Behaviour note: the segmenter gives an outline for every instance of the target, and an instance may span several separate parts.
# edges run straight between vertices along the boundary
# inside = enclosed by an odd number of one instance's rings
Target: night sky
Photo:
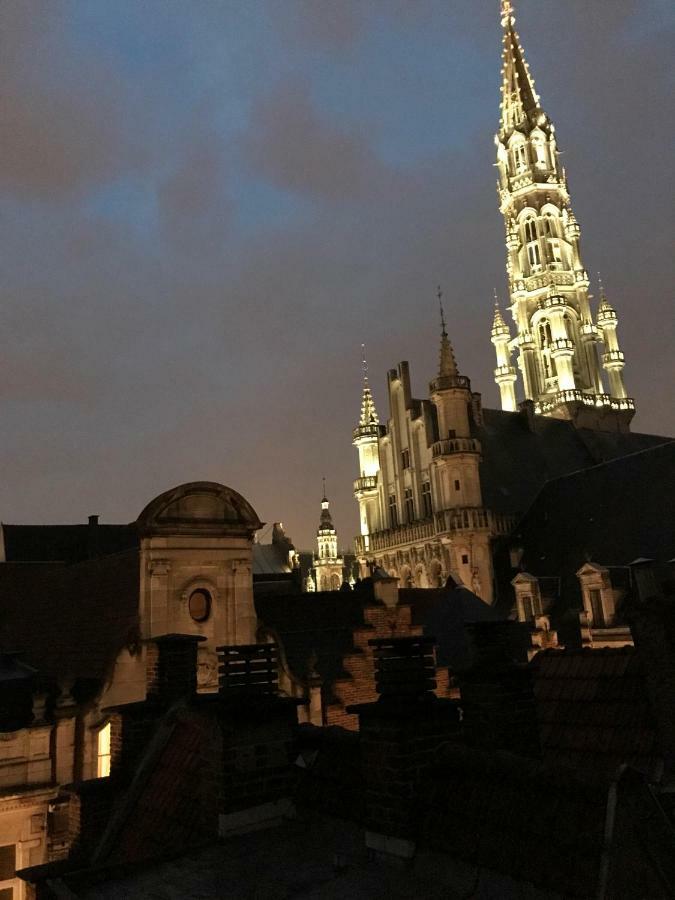
[[[351,491],[358,464],[350,441],[360,404],[360,343],[365,340],[377,409],[385,419],[386,370],[409,359],[415,395],[425,396],[439,355],[436,284],[443,284],[450,331],[459,365],[489,406],[498,405],[490,334],[493,289],[506,290],[503,222],[497,208],[493,137],[498,122],[501,40],[497,0],[3,0],[0,9],[0,521],[16,523],[81,522],[96,512],[103,522],[130,522],[153,496],[183,481],[222,481],[244,494],[264,521],[282,520],[299,548],[313,547],[324,474],[342,546],[357,532],[357,510]],[[633,430],[675,435],[673,329],[675,5],[668,0],[516,0],[517,25],[544,107],[557,125],[588,272],[600,271],[618,316],[627,387],[638,407]]]

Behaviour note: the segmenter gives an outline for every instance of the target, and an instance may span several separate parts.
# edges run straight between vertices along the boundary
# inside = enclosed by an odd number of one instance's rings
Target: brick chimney
[[[490,750],[499,749],[531,757],[540,757],[541,753],[531,668],[527,665],[514,662],[512,647],[514,623],[506,621],[467,624],[473,648],[473,662],[470,669],[458,676],[465,736],[468,743]]]
[[[366,785],[366,846],[377,855],[409,860],[414,856],[416,844],[416,825],[413,814],[417,788],[425,771],[436,762],[438,752],[459,730],[459,712],[455,702],[437,698],[433,692],[436,685],[435,676],[434,639],[426,636],[371,640],[376,666],[376,688],[380,698],[376,702],[349,707],[347,712],[358,713],[364,781]]]
[[[293,749],[297,717],[297,701],[278,696],[278,647],[272,643],[218,647],[220,726],[222,738],[222,783],[219,810],[219,833],[221,837],[244,833],[280,824],[283,819],[294,815],[293,797],[296,774]]]

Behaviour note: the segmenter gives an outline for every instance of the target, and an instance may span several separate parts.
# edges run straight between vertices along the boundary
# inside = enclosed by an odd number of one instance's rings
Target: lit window
[[[98,731],[98,740],[97,757],[98,761],[97,770],[97,777],[107,777],[110,775],[111,761],[111,724],[109,723]]]
[[[596,627],[601,628],[605,626],[604,613],[600,590],[593,589],[588,592],[593,624]]]
[[[192,592],[188,601],[188,608],[190,615],[195,622],[203,622],[207,620],[210,614],[211,608],[211,596],[208,590],[200,588]]]

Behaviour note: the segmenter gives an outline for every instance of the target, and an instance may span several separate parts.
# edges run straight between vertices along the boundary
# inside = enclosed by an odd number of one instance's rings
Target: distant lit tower
[[[359,423],[353,432],[353,445],[357,448],[359,457],[359,476],[354,483],[354,494],[359,505],[360,525],[360,532],[364,539],[366,552],[370,549],[369,535],[376,530],[379,519],[378,502],[378,477],[380,470],[379,448],[378,441],[385,431],[385,427],[380,424],[368,379],[368,371],[363,344],[363,388]]]
[[[320,523],[317,534],[318,553],[313,562],[314,579],[317,591],[339,590],[342,584],[343,576],[344,559],[338,555],[337,536],[329,509],[329,502],[326,496],[325,479],[321,509]]]
[[[534,401],[536,412],[596,427],[627,429],[634,412],[634,402],[626,396],[622,374],[624,360],[616,339],[616,314],[602,306],[595,322],[589,302],[589,279],[580,256],[580,229],[571,207],[565,170],[561,164],[553,124],[542,108],[515,27],[512,0],[501,0],[501,21],[503,29],[503,55],[500,128],[496,136],[499,200],[505,222],[510,309],[516,329],[514,337],[497,309],[491,335],[498,359],[494,377],[500,389],[503,409],[515,409],[514,373],[510,361],[510,353],[515,350],[525,398]],[[602,368],[607,376],[609,394],[603,387]],[[602,367],[598,355],[598,345],[602,352]]]

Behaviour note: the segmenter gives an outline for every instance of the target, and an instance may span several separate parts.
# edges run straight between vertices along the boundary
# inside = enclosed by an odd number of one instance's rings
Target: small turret
[[[497,366],[494,372],[495,380],[500,389],[502,409],[506,411],[516,411],[515,383],[517,378],[516,370],[511,364],[510,342],[511,338],[510,330],[502,315],[497,294],[495,290],[494,299],[494,315],[491,336],[491,340],[495,348],[497,359]]]
[[[368,535],[377,529],[378,501],[378,477],[380,469],[379,440],[386,430],[380,423],[368,378],[368,367],[365,354],[365,347],[362,343],[363,387],[359,422],[353,433],[353,444],[357,449],[359,457],[359,476],[354,483],[354,495],[359,505],[361,534],[364,539],[365,548],[368,549]]]
[[[315,585],[317,591],[339,590],[342,584],[344,559],[338,555],[338,543],[337,534],[332,519],[326,494],[325,479],[323,479],[323,492],[321,507],[320,523],[317,532],[318,553],[313,564]]]
[[[600,302],[597,315],[597,322],[603,338],[605,350],[602,356],[602,365],[607,374],[611,396],[621,400],[627,397],[623,376],[623,371],[625,364],[625,357],[619,346],[617,333],[618,319],[617,314],[607,298],[602,280],[598,274],[600,294]]]

